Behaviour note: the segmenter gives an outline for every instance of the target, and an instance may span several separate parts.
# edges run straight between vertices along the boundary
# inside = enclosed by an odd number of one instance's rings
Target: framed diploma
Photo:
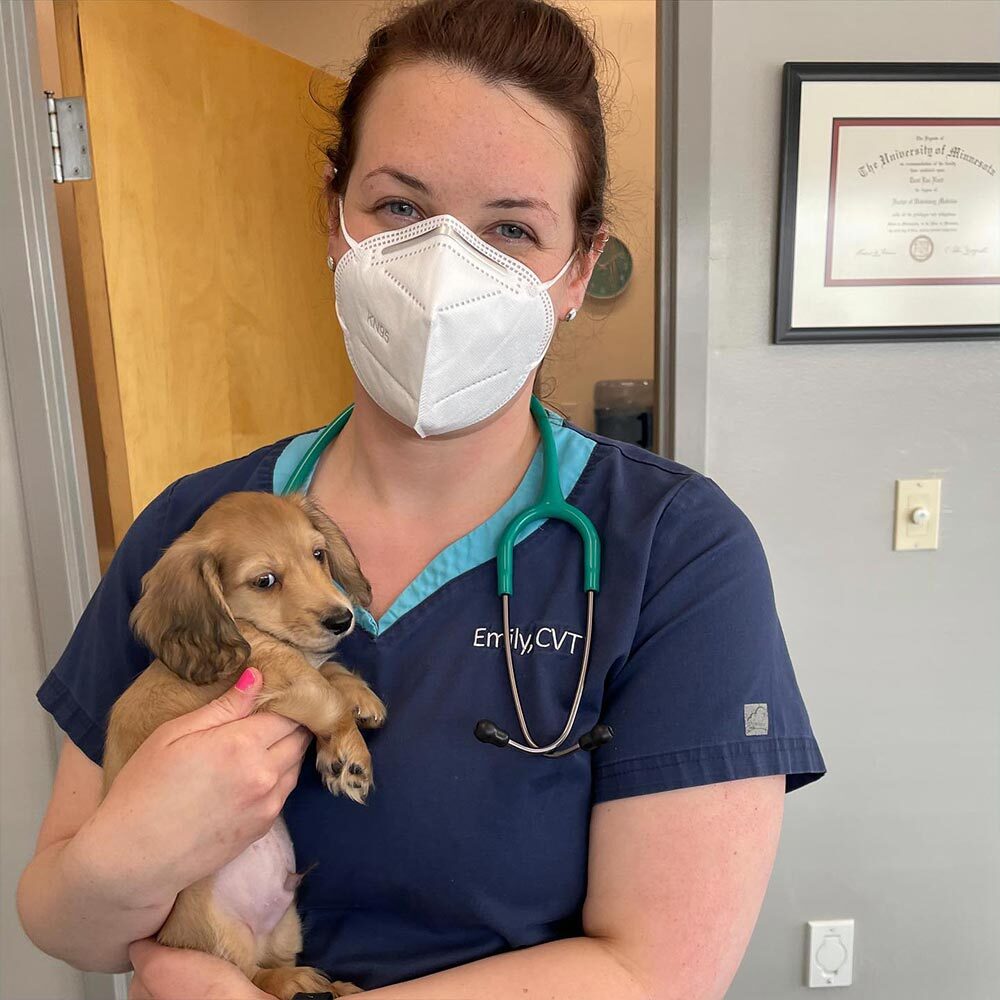
[[[1000,338],[1000,64],[928,64],[786,63],[784,68],[781,184],[774,341],[779,343],[934,340]]]

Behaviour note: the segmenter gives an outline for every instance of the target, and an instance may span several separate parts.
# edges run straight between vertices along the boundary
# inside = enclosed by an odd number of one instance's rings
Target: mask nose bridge
[[[450,221],[444,220],[432,228],[401,241],[388,244],[380,248],[378,252],[381,257],[388,258],[417,244],[442,237],[449,238],[475,253],[477,261],[489,267],[502,277],[510,279],[508,269],[493,259],[467,237],[461,228]]]

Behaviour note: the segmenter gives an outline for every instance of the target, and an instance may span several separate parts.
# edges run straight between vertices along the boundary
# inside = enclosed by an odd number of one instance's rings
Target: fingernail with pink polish
[[[250,688],[254,682],[254,673],[252,668],[247,668],[242,674],[236,684],[236,689],[240,691],[244,691]]]

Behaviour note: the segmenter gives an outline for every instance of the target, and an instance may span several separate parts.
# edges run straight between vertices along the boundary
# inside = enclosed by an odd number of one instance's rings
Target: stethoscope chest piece
[[[580,737],[578,741],[568,748],[543,754],[547,756],[554,757],[564,756],[577,750],[592,751],[612,740],[614,735],[612,727],[599,723]],[[512,746],[532,752],[539,752],[538,748],[525,748],[513,742],[507,732],[501,729],[492,721],[483,719],[477,723],[474,733],[478,741],[500,747]]]

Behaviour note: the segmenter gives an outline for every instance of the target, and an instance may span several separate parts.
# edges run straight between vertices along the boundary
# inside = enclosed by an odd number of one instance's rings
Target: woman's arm
[[[719,1000],[724,997],[741,961],[760,910],[778,846],[785,790],[784,774],[743,779],[611,801],[593,808],[587,897],[583,914],[585,937],[561,940],[498,955],[415,980],[363,993],[372,1000],[575,1000],[582,996],[608,997],[614,1000]],[[144,1000],[172,1000],[181,984],[208,985],[226,972],[221,961],[149,945],[136,961],[144,986],[133,995]],[[226,1000],[260,1000],[261,993],[247,981],[226,981]]]
[[[749,778],[616,800],[596,806],[592,812],[588,889],[583,915],[585,937],[558,941],[499,955],[423,978],[365,993],[372,1000],[492,1000],[515,996],[523,1000],[574,1000],[585,995],[627,1000],[714,1000],[724,997],[744,955],[765,894],[779,842],[785,785],[784,775]]]
[[[123,973],[130,968],[127,952],[128,942],[156,933],[172,907],[172,897],[159,905],[132,907],[126,888],[103,872],[102,852],[88,834],[102,798],[102,770],[68,739],[64,739],[50,802],[39,833],[35,855],[22,876],[18,888],[18,910],[26,933],[38,947],[80,969]]]
[[[260,671],[247,669],[243,682],[201,707],[162,724],[143,743],[118,774],[106,796],[101,800],[102,771],[68,740],[63,747],[51,801],[40,832],[36,854],[19,880],[17,909],[27,936],[42,950],[83,970],[118,972],[129,970],[128,945],[151,935],[162,926],[178,893],[231,860],[271,828],[298,779],[302,756],[313,736],[296,722],[267,711],[252,715],[261,686]]]

